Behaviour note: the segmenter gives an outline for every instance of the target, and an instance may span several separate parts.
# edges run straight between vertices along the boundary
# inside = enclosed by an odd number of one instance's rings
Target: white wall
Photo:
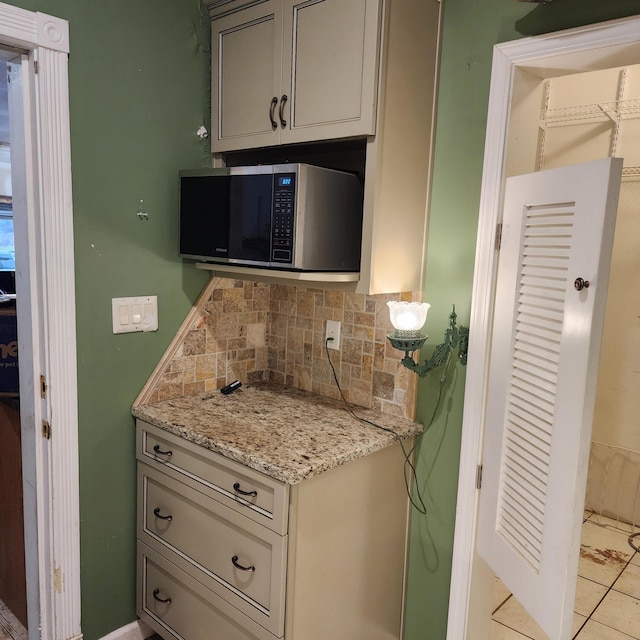
[[[640,404],[640,217],[640,65],[558,77],[544,83],[530,74],[531,83],[520,82],[521,93],[514,96],[513,118],[509,133],[509,175],[579,163],[612,155],[624,158],[624,174],[617,220],[594,417],[592,454],[586,507],[629,522],[640,520],[640,424],[638,408]]]

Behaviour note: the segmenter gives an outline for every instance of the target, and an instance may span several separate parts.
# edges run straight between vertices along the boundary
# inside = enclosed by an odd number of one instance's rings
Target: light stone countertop
[[[406,439],[423,432],[422,424],[353,405],[354,414],[394,432],[389,433],[354,418],[347,410],[344,402],[293,388],[269,383],[250,383],[242,386],[238,391],[226,396],[218,391],[135,407],[131,410],[135,417],[223,455],[287,484],[295,484],[320,473],[388,446],[399,438]]]

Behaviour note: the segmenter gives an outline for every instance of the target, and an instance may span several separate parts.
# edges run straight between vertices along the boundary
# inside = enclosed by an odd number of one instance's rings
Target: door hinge
[[[34,70],[35,74],[38,74],[39,72],[39,62],[38,60],[34,60]]]
[[[477,466],[476,475],[476,489],[481,489],[482,483],[482,481],[483,465],[481,464]]]
[[[42,434],[45,439],[49,440],[51,437],[51,427],[49,422],[45,420],[42,420]]]
[[[42,399],[46,399],[47,391],[46,379],[44,375],[40,375],[40,394]]]
[[[502,223],[498,223],[496,227],[495,240],[495,250],[499,251],[501,247],[502,231]]]

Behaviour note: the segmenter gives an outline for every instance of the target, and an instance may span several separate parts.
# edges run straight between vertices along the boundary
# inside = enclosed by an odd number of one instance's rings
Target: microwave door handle
[[[277,97],[274,96],[271,101],[269,113],[269,117],[271,122],[272,130],[276,130],[278,125],[275,119],[275,108],[277,105],[278,101]]]

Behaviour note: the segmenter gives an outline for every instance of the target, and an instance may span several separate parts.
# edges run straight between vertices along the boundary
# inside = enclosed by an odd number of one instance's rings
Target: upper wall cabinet
[[[359,136],[374,135],[376,122],[377,70],[381,0],[266,0],[250,2],[246,0],[215,0],[209,3],[212,20],[212,151],[222,152],[249,148]]]

